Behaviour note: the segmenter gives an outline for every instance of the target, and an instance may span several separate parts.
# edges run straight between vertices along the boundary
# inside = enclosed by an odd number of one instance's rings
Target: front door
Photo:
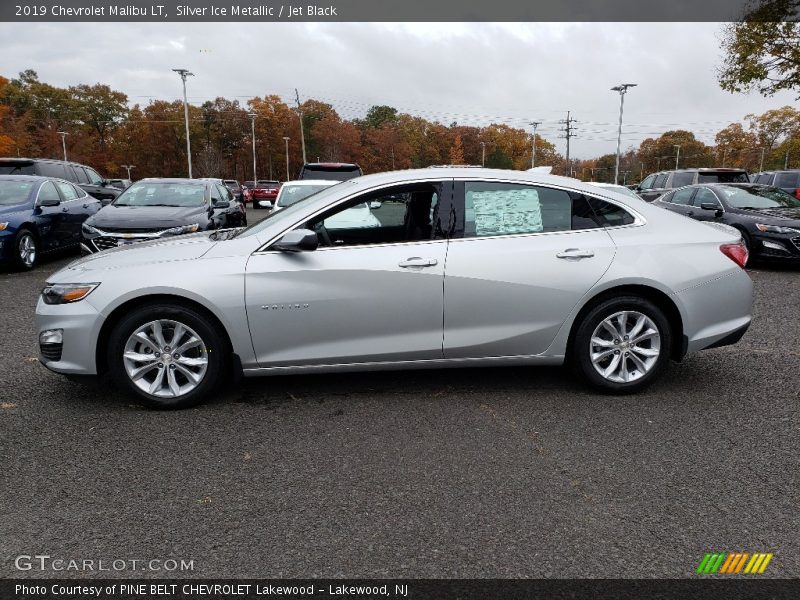
[[[248,261],[246,277],[246,304],[252,341],[260,367],[338,364],[440,359],[442,354],[443,279],[448,242],[435,225],[444,184],[436,182],[391,188],[355,198],[298,227],[316,230],[320,239],[320,247],[313,251],[290,253],[266,249],[253,255]]]

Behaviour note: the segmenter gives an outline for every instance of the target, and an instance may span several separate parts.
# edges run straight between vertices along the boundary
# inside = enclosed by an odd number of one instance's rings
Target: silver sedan
[[[474,168],[433,168],[364,176],[321,191],[245,229],[201,233],[122,247],[80,259],[50,277],[36,308],[41,360],[50,370],[68,375],[108,375],[153,407],[178,408],[196,405],[232,374],[249,376],[345,371],[476,366],[570,364],[589,385],[611,393],[631,393],[651,384],[672,360],[681,360],[691,352],[738,342],[751,322],[752,282],[742,267],[748,257],[737,233],[691,220],[621,194],[570,179],[542,174]],[[370,209],[374,227],[352,226],[343,212]]]

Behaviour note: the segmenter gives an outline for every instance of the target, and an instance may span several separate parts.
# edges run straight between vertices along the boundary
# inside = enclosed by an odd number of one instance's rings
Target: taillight
[[[795,191],[795,195],[797,199],[800,199],[800,188],[796,188]]]
[[[720,251],[742,268],[746,266],[749,256],[748,250],[743,243],[738,243],[734,244],[725,244],[720,246]]]

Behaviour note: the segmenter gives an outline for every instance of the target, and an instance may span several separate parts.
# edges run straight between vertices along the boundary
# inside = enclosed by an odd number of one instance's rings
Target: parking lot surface
[[[622,398],[590,392],[564,368],[505,368],[275,377],[245,380],[202,407],[180,412],[151,412],[107,385],[77,385],[38,364],[33,308],[46,277],[73,257],[48,259],[31,273],[0,272],[4,332],[0,360],[3,387],[0,406],[0,576],[86,577],[87,572],[17,571],[15,556],[41,554],[67,559],[171,559],[193,561],[192,572],[109,572],[101,576],[291,577],[692,577],[705,551],[775,552],[765,577],[800,577],[798,521],[798,394],[800,390],[800,270],[759,267],[750,271],[756,285],[755,319],[750,330],[739,345],[702,352],[671,366],[666,376],[645,393]]]

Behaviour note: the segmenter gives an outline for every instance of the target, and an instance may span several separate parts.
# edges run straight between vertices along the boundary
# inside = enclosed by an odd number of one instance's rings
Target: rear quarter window
[[[680,172],[678,173],[674,173],[672,180],[671,187],[675,188],[682,187],[693,184],[694,182],[695,172]]]
[[[800,172],[795,172],[793,173],[777,173],[775,181],[775,187],[786,188],[800,188]]]
[[[614,227],[634,224],[636,218],[623,208],[614,204],[595,198],[589,197],[588,201],[595,214],[598,225],[602,227]]]

